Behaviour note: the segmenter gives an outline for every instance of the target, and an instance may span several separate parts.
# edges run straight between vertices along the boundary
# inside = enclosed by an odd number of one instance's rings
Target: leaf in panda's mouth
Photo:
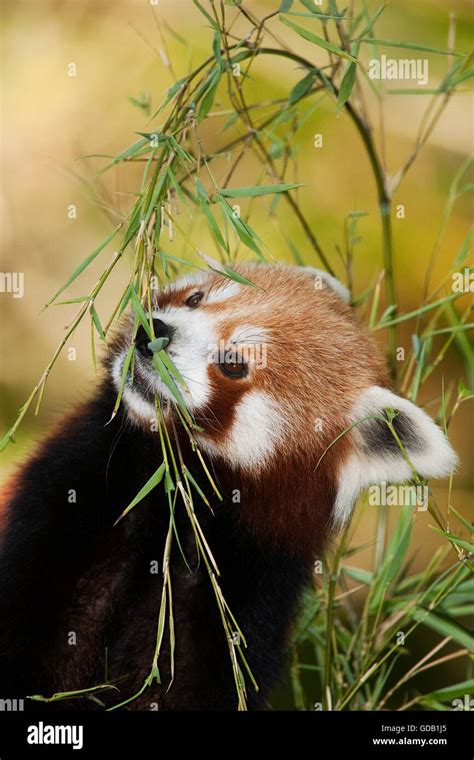
[[[149,342],[147,346],[154,354],[164,349],[170,343],[169,338],[165,337],[159,337]]]

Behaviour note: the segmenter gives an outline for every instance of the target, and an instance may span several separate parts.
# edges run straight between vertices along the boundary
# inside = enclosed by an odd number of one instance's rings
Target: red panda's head
[[[199,444],[211,458],[222,462],[233,471],[242,470],[249,479],[270,473],[277,482],[285,479],[282,473],[295,466],[307,471],[317,488],[316,466],[324,451],[354,422],[370,416],[339,439],[320,464],[321,471],[330,466],[334,495],[333,516],[339,524],[347,517],[359,491],[373,482],[406,480],[413,476],[409,463],[383,419],[385,408],[397,410],[394,425],[414,468],[423,476],[448,474],[456,459],[443,433],[421,409],[388,391],[385,367],[372,340],[357,321],[349,305],[348,294],[339,282],[320,270],[284,266],[248,265],[239,268],[238,273],[253,283],[253,287],[211,272],[183,278],[158,297],[153,314],[155,335],[169,340],[166,350],[188,386],[183,395],[202,432],[195,434]],[[128,376],[122,398],[132,421],[147,428],[155,417],[155,396],[169,401],[173,396],[153,367],[149,339],[142,327],[138,332],[133,376]],[[123,365],[132,332],[129,325],[118,340],[111,373],[118,389],[121,383]]]

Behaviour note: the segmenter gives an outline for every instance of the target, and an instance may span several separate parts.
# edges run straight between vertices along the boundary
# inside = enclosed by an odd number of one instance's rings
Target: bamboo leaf
[[[257,288],[262,289],[253,283],[242,275],[225,265],[222,266],[228,278],[238,283]]]
[[[224,198],[220,197],[218,199],[218,203],[224,215],[230,222],[232,226],[243,243],[252,250],[262,259],[264,259],[257,242],[258,237],[245,222],[236,215],[231,207]]]
[[[55,301],[57,297],[73,283],[92,262],[112,240],[118,232],[118,228],[117,228],[106,238],[101,243],[74,271],[67,281],[56,293],[46,306],[48,306]]]
[[[362,568],[352,567],[344,565],[343,570],[345,574],[357,581],[366,585],[370,585],[373,581],[375,575],[371,572],[363,569]]]
[[[169,390],[188,420],[191,419],[183,397],[177,385],[163,360],[162,355],[166,355],[166,352],[161,352],[159,353],[154,353],[152,361],[153,366],[159,374],[164,384]]]
[[[186,388],[186,383],[180,372],[178,370],[165,350],[163,350],[158,354],[161,360],[169,372],[173,379],[178,381],[183,388]]]
[[[200,122],[207,116],[212,106],[219,83],[222,72],[220,66],[213,74],[210,79],[209,83],[202,98],[197,114],[197,121]]]
[[[460,514],[454,507],[450,506],[449,508],[449,512],[454,514],[463,525],[468,529],[470,533],[474,532],[474,523],[471,523]]]
[[[354,62],[357,63],[357,60],[351,55],[334,44],[316,35],[303,27],[293,23],[284,17],[280,17],[280,21],[290,28],[297,32],[300,36],[316,45],[341,57]]]
[[[106,339],[105,333],[101,324],[100,319],[94,305],[91,304],[90,310],[93,321],[94,324],[102,340]]]
[[[311,71],[297,83],[291,91],[288,99],[289,105],[292,105],[305,95],[311,88],[316,78],[317,74],[315,71]]]
[[[346,103],[350,96],[356,80],[356,72],[357,74],[356,64],[351,62],[347,64],[347,67],[344,74],[339,91],[338,102],[338,106],[341,107]]]
[[[161,481],[165,472],[165,462],[163,462],[142,488],[133,500],[120,515],[114,524],[115,525],[132,509],[150,493]]]
[[[145,330],[151,339],[151,331],[149,321],[147,316],[141,304],[135,289],[132,285],[130,291],[130,298],[132,302],[133,309],[137,317]]]
[[[444,55],[453,55],[463,57],[465,57],[465,53],[456,52],[451,50],[435,48],[414,43],[402,41],[379,39],[368,37],[360,37],[359,42],[369,43],[376,46],[381,46],[415,50]]]
[[[218,30],[218,26],[215,20],[206,10],[201,4],[198,0],[193,0],[193,3],[200,11],[205,17],[211,25],[216,31]]]
[[[220,66],[222,61],[221,49],[221,45],[220,32],[216,31],[214,35],[212,47],[215,58]]]
[[[413,525],[413,511],[411,507],[405,507],[402,512],[398,520],[391,540],[386,552],[384,560],[371,588],[369,609],[373,612],[378,609],[383,600],[388,587],[398,572],[405,557],[409,542]]]
[[[432,530],[448,539],[453,543],[469,552],[469,553],[474,554],[474,544],[459,538],[452,534],[448,532],[432,526]]]
[[[428,304],[412,312],[407,313],[389,321],[384,321],[383,317],[389,314],[388,310],[383,315],[378,325],[375,326],[374,330],[382,329],[416,317],[437,307],[448,303],[459,297],[459,294],[455,293]]]
[[[445,701],[449,701],[455,698],[464,696],[474,694],[474,679],[470,679],[463,682],[453,685],[444,688],[430,693],[431,694],[424,695],[424,698],[431,698],[441,702]]]
[[[163,337],[151,341],[146,345],[151,351],[155,353],[160,351],[164,349],[169,343],[169,338]]]
[[[369,20],[367,24],[359,35],[359,39],[366,37],[373,28],[376,22],[386,7],[388,0],[383,5],[379,7],[372,17]]]
[[[474,649],[474,636],[468,630],[452,619],[434,613],[419,607],[411,611],[411,616],[418,622],[422,623],[444,637],[449,637],[470,651]]]
[[[278,184],[265,186],[263,185],[252,187],[230,188],[225,188],[220,191],[220,195],[224,197],[239,198],[263,196],[267,194],[287,192],[288,191],[302,186],[302,183],[291,183],[289,184]]]
[[[207,219],[212,232],[217,241],[226,252],[229,253],[228,245],[224,239],[216,220],[209,206],[208,196],[202,183],[198,178],[196,185],[199,204]]]

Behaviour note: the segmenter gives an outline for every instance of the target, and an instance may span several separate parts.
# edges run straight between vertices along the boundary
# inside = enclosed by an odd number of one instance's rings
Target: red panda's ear
[[[320,289],[325,286],[327,286],[339,296],[345,303],[350,304],[351,302],[351,296],[349,290],[337,279],[324,270],[307,266],[302,267],[297,267],[298,271],[302,271],[308,274],[314,281],[315,287]]]
[[[410,480],[417,474],[423,477],[443,477],[449,475],[456,466],[457,457],[444,433],[425,412],[411,402],[380,386],[371,386],[360,395],[354,407],[350,424],[355,424],[350,433],[353,443],[352,454],[342,463],[338,476],[338,488],[334,516],[335,523],[341,525],[350,515],[356,499],[363,490],[373,484],[392,482],[398,483]]]

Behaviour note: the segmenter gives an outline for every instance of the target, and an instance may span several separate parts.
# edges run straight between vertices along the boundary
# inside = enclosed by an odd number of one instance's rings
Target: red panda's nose
[[[149,357],[153,357],[153,352],[147,347],[150,342],[150,338],[142,325],[141,324],[137,332],[135,343],[137,351],[143,356]],[[156,338],[167,338],[170,342],[175,330],[175,328],[167,324],[163,321],[159,319],[153,319],[154,334]]]

